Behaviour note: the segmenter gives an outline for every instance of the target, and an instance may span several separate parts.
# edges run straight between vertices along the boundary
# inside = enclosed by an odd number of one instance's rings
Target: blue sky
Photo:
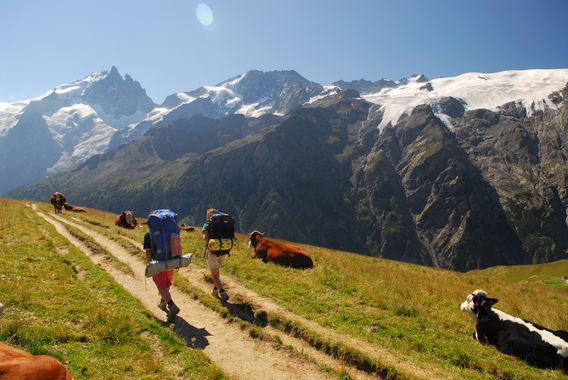
[[[489,72],[513,69],[568,68],[568,1],[562,0],[343,0],[201,0],[2,0],[0,7],[0,101],[10,102],[38,96],[60,84],[83,78],[91,72],[107,70],[114,64],[122,74],[127,73],[140,82],[154,101],[160,103],[171,93],[191,90],[206,84],[214,84],[249,70],[294,69],[307,78],[326,85],[337,80],[399,78],[422,72],[428,77],[451,76],[470,71]],[[199,3],[207,4],[213,12],[213,22],[207,26],[200,23],[195,14]]]

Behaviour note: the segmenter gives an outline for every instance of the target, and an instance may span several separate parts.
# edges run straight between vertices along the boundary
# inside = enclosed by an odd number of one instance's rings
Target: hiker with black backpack
[[[147,264],[152,261],[165,262],[181,255],[181,241],[179,235],[179,229],[177,223],[177,214],[165,209],[152,211],[148,217],[149,232],[144,235],[144,247],[146,254],[146,260]],[[158,307],[166,313],[168,322],[172,322],[180,310],[173,300],[170,293],[170,289],[173,279],[173,269],[164,270],[152,276],[154,282],[161,297]]]
[[[216,298],[219,298],[223,303],[230,298],[224,289],[220,279],[220,269],[223,264],[225,255],[229,254],[234,242],[234,219],[228,214],[215,209],[208,209],[206,213],[207,220],[203,226],[202,231],[203,239],[206,243],[205,252],[206,252],[208,265],[214,285],[214,287],[211,294]]]

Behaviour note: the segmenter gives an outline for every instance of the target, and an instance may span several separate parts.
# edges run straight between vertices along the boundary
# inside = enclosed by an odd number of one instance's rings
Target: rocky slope
[[[568,86],[563,92],[551,95],[558,101],[564,98],[558,111],[548,110],[528,116],[525,108],[513,103],[507,104],[498,112],[483,110],[466,112],[462,117],[455,120],[455,134],[473,162],[497,191],[501,203],[523,246],[523,251],[527,253],[529,262],[539,262],[568,258],[568,222],[566,212],[568,208],[568,105]]]

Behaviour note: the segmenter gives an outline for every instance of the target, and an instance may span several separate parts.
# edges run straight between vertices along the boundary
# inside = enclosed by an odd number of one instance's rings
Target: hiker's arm
[[[202,231],[202,236],[204,241],[208,241],[208,235],[206,231]]]
[[[151,251],[150,249],[146,249],[145,251],[146,255],[146,263],[148,263],[152,260],[152,256]]]

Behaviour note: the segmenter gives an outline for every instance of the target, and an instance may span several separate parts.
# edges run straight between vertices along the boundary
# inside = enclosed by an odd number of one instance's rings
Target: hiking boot
[[[172,322],[175,318],[175,317],[180,311],[179,307],[174,303],[172,302],[168,304],[167,321],[170,322]]]
[[[219,296],[219,292],[217,288],[215,287],[214,287],[211,293],[212,296],[216,298],[220,297]]]
[[[222,302],[226,302],[229,298],[229,296],[226,292],[225,290],[221,290],[219,293],[219,297]]]
[[[168,313],[167,304],[162,298],[160,302],[157,306],[162,310],[167,313],[167,311]]]

